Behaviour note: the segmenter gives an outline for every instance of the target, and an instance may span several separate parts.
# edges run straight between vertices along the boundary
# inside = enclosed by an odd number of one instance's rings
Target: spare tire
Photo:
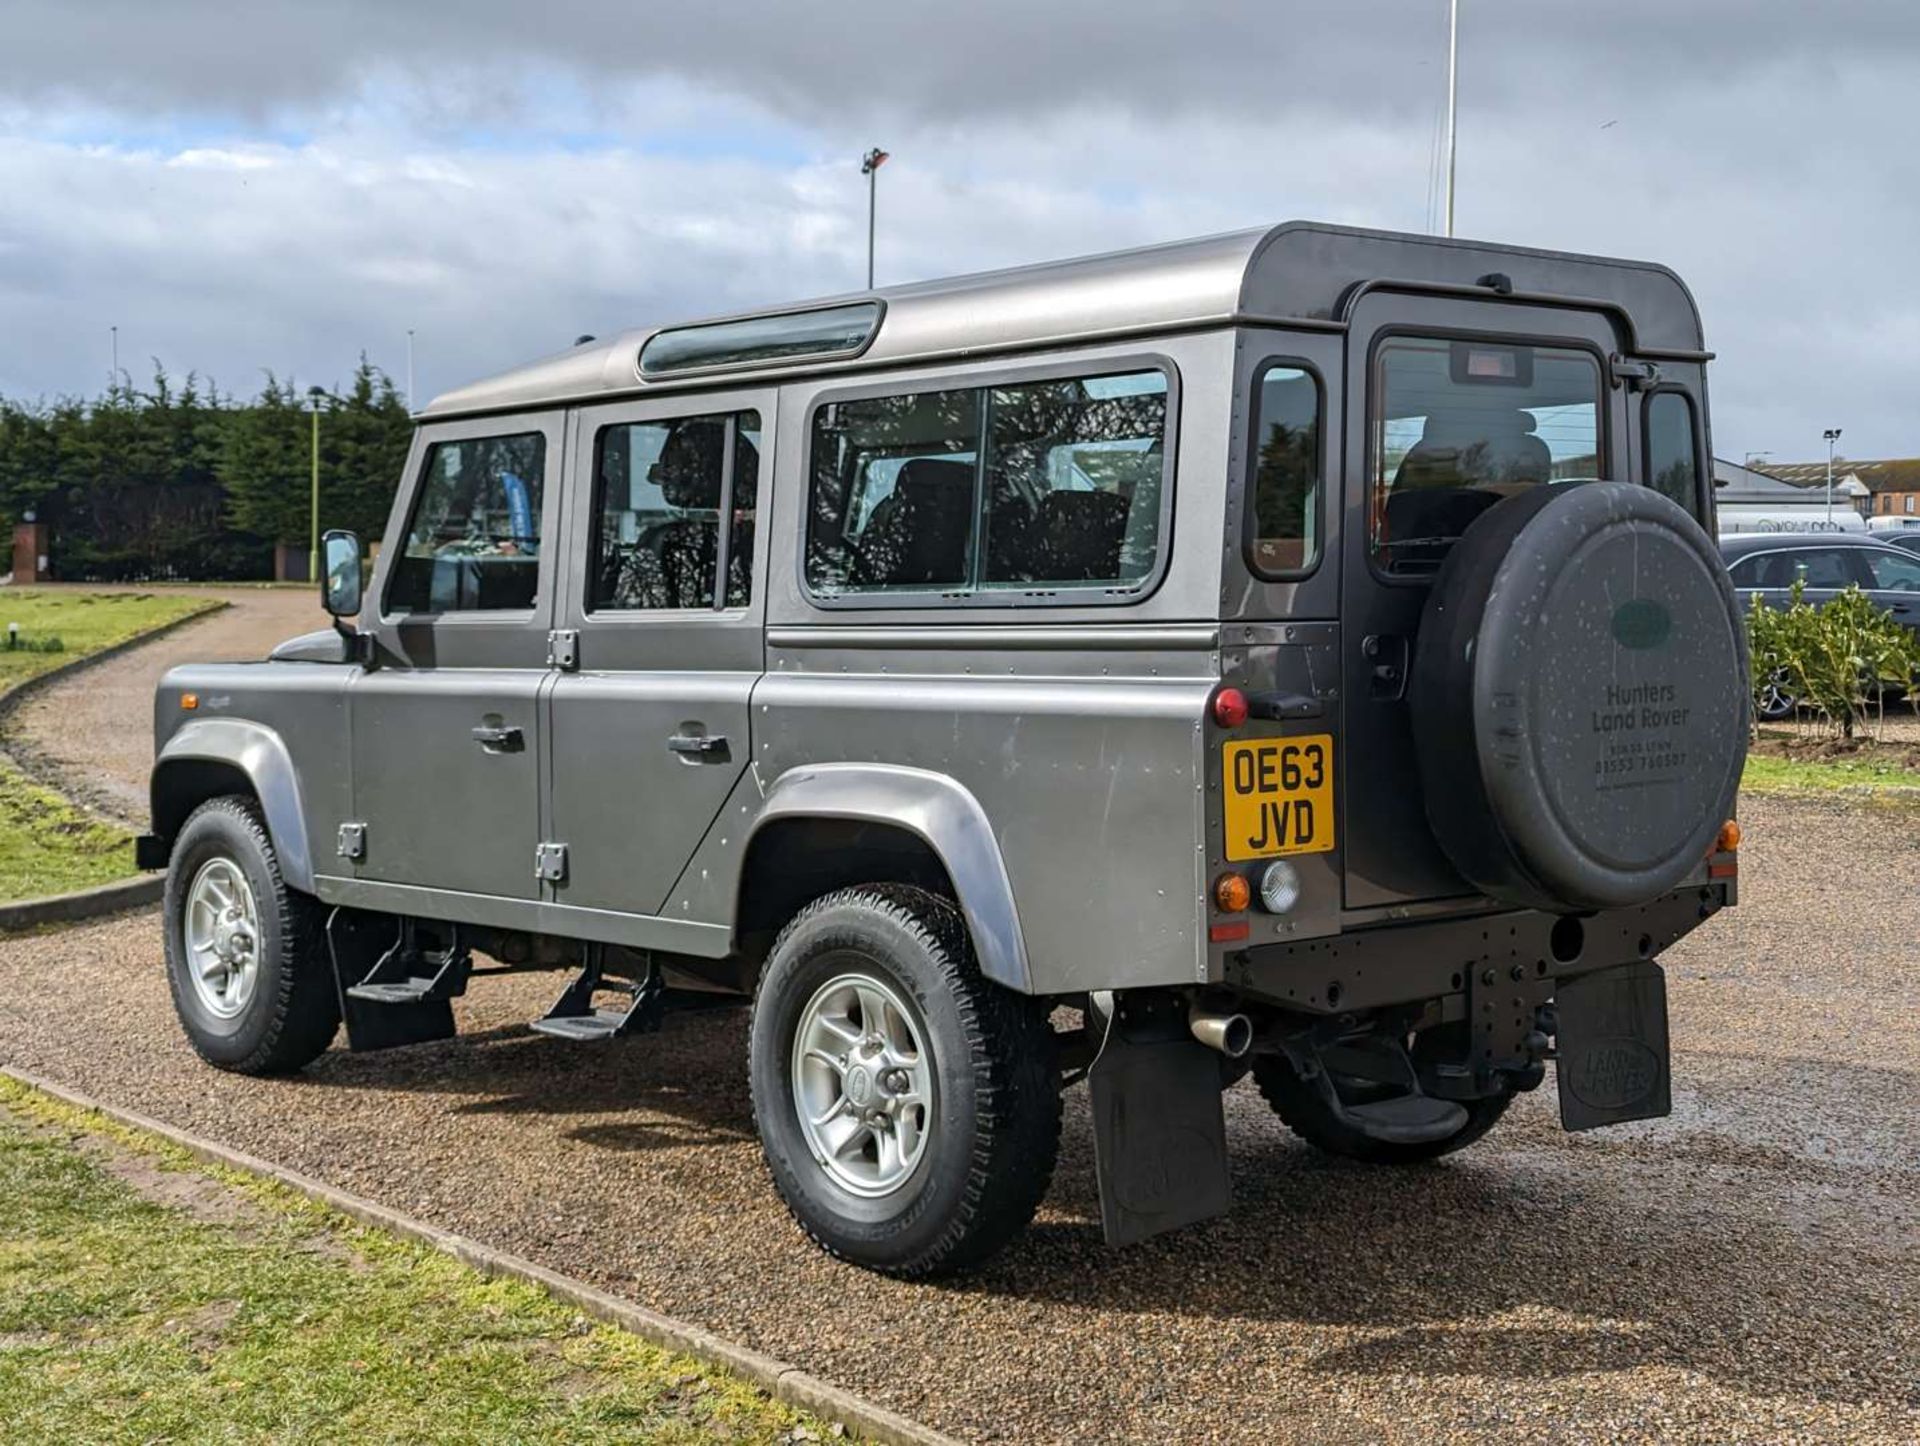
[[[1488,509],[1456,541],[1435,579],[1423,615],[1409,682],[1409,703],[1427,815],[1435,837],[1455,867],[1474,887],[1503,902],[1564,913],[1643,903],[1675,889],[1701,861],[1735,802],[1748,739],[1747,654],[1740,612],[1717,546],[1681,507],[1652,489],[1616,481],[1531,488]]]

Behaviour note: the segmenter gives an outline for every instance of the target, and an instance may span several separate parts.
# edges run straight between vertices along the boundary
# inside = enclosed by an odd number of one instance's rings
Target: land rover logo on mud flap
[[[1567,1071],[1566,1085],[1581,1102],[1594,1110],[1613,1110],[1628,1106],[1648,1096],[1658,1085],[1661,1067],[1659,1056],[1643,1042],[1627,1036],[1614,1036],[1598,1038],[1561,1066]]]
[[[1655,599],[1631,599],[1614,610],[1611,621],[1611,634],[1622,646],[1636,650],[1648,650],[1662,646],[1670,636],[1672,629],[1672,618],[1668,609]]]

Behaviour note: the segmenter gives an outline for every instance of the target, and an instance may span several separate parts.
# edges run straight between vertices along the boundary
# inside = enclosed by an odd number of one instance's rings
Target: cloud
[[[625,6],[577,0],[254,5],[12,2],[0,82],[0,392],[31,395],[90,389],[105,377],[107,326],[120,325],[123,363],[151,355],[247,390],[266,366],[323,381],[345,375],[362,348],[398,374],[414,327],[423,395],[553,348],[576,334],[844,290],[863,274],[864,194],[854,158],[877,139],[896,154],[881,180],[881,280],[906,280],[1305,216],[1415,230],[1428,226],[1446,22],[1442,0],[1360,0],[1324,5],[1050,3]],[[1668,261],[1694,286],[1720,359],[1712,381],[1718,450],[1813,454],[1822,426],[1843,425],[1856,456],[1919,451],[1920,315],[1908,257],[1920,220],[1920,169],[1907,110],[1920,63],[1920,5],[1794,5],[1767,0],[1626,1],[1601,9],[1567,0],[1467,0],[1463,29],[1459,218],[1463,234]]]

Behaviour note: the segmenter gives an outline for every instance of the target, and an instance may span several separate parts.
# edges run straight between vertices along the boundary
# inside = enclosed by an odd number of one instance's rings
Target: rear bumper
[[[1523,984],[1531,987],[1655,956],[1733,902],[1733,879],[1690,886],[1645,905],[1571,919],[1532,910],[1443,919],[1395,922],[1323,939],[1253,947],[1229,959],[1225,982],[1250,998],[1308,1014],[1336,1014],[1464,996],[1474,991]]]

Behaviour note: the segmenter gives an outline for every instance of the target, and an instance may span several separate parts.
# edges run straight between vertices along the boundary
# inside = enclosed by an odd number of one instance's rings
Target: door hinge
[[[1656,362],[1628,359],[1615,352],[1609,358],[1609,370],[1614,383],[1635,391],[1649,390],[1658,385],[1661,379],[1661,370]]]
[[[544,882],[560,883],[565,881],[567,873],[567,847],[564,843],[552,842],[542,842],[537,845],[535,860],[535,877]]]
[[[340,857],[354,861],[364,860],[366,849],[366,825],[362,822],[346,822],[339,825],[337,851]]]
[[[555,629],[548,632],[548,666],[570,671],[578,668],[578,631],[573,629]]]

